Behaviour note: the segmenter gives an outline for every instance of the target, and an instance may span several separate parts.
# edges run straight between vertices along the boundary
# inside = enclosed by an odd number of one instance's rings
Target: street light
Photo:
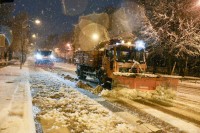
[[[33,20],[25,20],[28,21],[35,23],[33,24],[40,25],[42,23],[41,20],[37,19]]]
[[[98,41],[99,39],[99,35],[97,33],[93,33],[92,38],[94,41]]]
[[[36,22],[34,23],[38,25],[41,24],[41,21],[38,19],[37,19],[33,22]]]
[[[32,34],[32,38],[36,39],[34,38],[36,38],[36,34]]]
[[[127,42],[128,46],[131,46],[133,44],[130,42],[131,41]]]
[[[68,43],[65,45],[70,48],[72,46],[70,45],[72,44]]]

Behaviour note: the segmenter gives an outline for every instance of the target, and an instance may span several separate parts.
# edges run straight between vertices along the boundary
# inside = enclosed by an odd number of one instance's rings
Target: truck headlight
[[[53,59],[55,58],[54,55],[50,55],[50,58]]]
[[[36,59],[42,59],[42,55],[40,54],[36,54],[35,57],[36,55]]]

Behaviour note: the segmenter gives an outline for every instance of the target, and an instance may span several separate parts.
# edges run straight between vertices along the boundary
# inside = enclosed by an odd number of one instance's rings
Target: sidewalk
[[[8,67],[0,68],[0,133],[35,133],[35,129],[33,117],[32,112],[32,101],[30,93],[30,88],[28,80],[29,76],[29,69],[25,66],[20,70],[19,66],[6,66]]]

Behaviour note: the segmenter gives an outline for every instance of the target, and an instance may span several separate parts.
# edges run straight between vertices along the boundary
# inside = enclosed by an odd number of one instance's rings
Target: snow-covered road
[[[19,67],[11,67],[0,69],[1,90],[0,91],[1,103],[0,114],[0,131],[3,133],[11,133],[15,130],[16,133],[26,132],[27,133],[35,131],[33,126],[28,129],[30,126],[32,115],[30,111],[31,105],[27,100],[30,101],[28,80],[29,78],[33,100],[33,109],[37,127],[37,133],[44,131],[44,133],[63,133],[72,132],[76,133],[83,132],[112,132],[116,133],[133,132],[173,132],[187,132],[196,133],[200,132],[199,123],[199,114],[200,110],[193,100],[193,102],[175,100],[171,101],[159,101],[146,99],[144,96],[150,96],[134,90],[120,89],[111,91],[105,90],[99,95],[94,86],[88,86],[86,81],[79,82],[74,71],[76,66],[67,64],[58,64],[54,70],[48,69],[34,68],[31,61],[28,66],[24,66],[21,72],[19,71]],[[135,99],[134,98],[136,93],[140,97]]]
[[[144,111],[152,116],[153,116],[167,123],[176,127],[181,131],[190,132],[200,132],[200,128],[198,126],[196,127],[195,125],[188,123],[189,121],[187,120],[190,120],[194,122],[199,125],[198,122],[199,119],[197,114],[198,114],[199,111],[196,107],[199,105],[191,104],[185,102],[185,105],[179,101],[174,100],[171,104],[170,106],[175,106],[174,109],[172,108],[167,107],[168,105],[165,107],[165,105],[163,106],[162,104],[168,104],[168,102],[159,102],[160,105],[157,104],[152,102],[148,102],[146,103],[145,106],[149,104],[152,106],[155,106],[153,109],[155,108],[156,110],[152,112],[148,111],[150,109],[151,111],[152,109],[152,107],[149,108],[149,107],[145,109]],[[65,74],[65,70],[69,67],[65,67],[65,64],[59,64],[64,71],[63,71]],[[157,114],[161,114],[162,112],[162,115],[163,119],[160,119],[159,115]],[[176,131],[172,128],[170,129],[171,131],[169,132],[174,132]],[[170,116],[171,119],[170,121],[169,121],[166,119]],[[175,125],[176,121],[180,123],[182,124],[176,124]],[[156,113],[156,111],[161,111],[160,113]],[[160,124],[156,125],[159,127],[163,124],[159,125]],[[132,104],[135,108],[136,102],[134,105]],[[158,121],[155,119],[153,119],[153,121]],[[150,122],[155,124],[157,122]],[[117,93],[115,92],[111,92],[114,93],[116,95]],[[123,95],[127,96],[129,95],[125,94]],[[143,102],[145,103],[145,101],[141,101],[143,104]],[[190,128],[184,128],[186,127],[192,127]],[[142,107],[141,103],[137,103],[141,105]],[[176,118],[177,116],[181,118]],[[165,128],[163,129],[165,130],[167,129]],[[178,95],[177,95],[178,97],[180,96]],[[113,97],[116,98],[116,96]],[[132,103],[134,103],[133,100]],[[193,108],[193,109],[191,108],[192,106]],[[187,92],[182,92],[185,93]],[[117,99],[119,100],[118,97]],[[196,86],[198,86],[197,84]],[[155,100],[154,102],[156,102]],[[140,108],[139,106],[138,108]],[[173,115],[171,116],[169,115]],[[162,129],[164,128],[160,128]],[[130,104],[130,101],[129,102]]]
[[[69,106],[73,109],[64,106],[66,105],[65,101],[61,106],[63,106],[70,112],[64,112],[65,116],[71,113],[70,110],[72,110],[72,113],[75,113],[73,107],[78,115],[77,117],[83,117],[81,111],[86,112],[83,118],[88,119],[89,124],[86,122],[88,126],[84,128],[87,132],[117,132],[115,133],[122,132],[149,132],[158,131],[161,130],[152,125],[144,122],[141,123],[140,119],[128,112],[122,109],[118,108],[113,104],[98,96],[93,94],[86,90],[76,87],[76,80],[74,79],[66,80],[64,74],[70,74],[66,72],[62,74],[60,69],[56,70],[49,70],[49,72],[40,70],[42,69],[34,69],[31,73],[31,78],[32,90],[35,96],[37,91],[46,90],[39,93],[34,101],[38,101],[41,103],[43,108],[45,106],[42,101],[53,101],[54,105],[57,105],[58,99],[66,99],[64,101],[70,97],[70,101],[73,100],[74,106],[70,104]],[[117,124],[114,128],[112,122],[117,121],[123,124],[118,129]],[[57,96],[60,96],[59,88],[66,89],[65,95],[64,97],[62,93],[59,98]],[[51,95],[55,93],[59,95],[56,96],[56,101]],[[69,129],[68,130],[77,132],[79,129]],[[79,105],[77,101],[88,101],[82,103]],[[51,107],[48,106],[44,108],[52,110]],[[62,107],[56,111],[63,111]],[[75,93],[77,96],[69,96]],[[37,97],[41,98],[41,94],[43,100],[40,99],[38,100]],[[103,129],[99,129],[98,126],[103,127]],[[94,129],[88,128],[90,127],[96,127]],[[82,123],[76,123],[81,126]],[[72,94],[67,92],[73,92]],[[50,105],[48,102],[47,106]],[[92,108],[95,110],[90,110]],[[90,121],[91,118],[92,124]],[[43,99],[45,96],[45,100]],[[63,129],[57,128],[61,130]],[[92,116],[95,115],[95,117]],[[70,125],[70,123],[67,124]],[[44,69],[47,70],[49,69]],[[82,99],[84,100],[79,100]]]
[[[37,116],[38,120],[41,122],[44,132],[52,132],[56,133],[59,132],[63,133],[68,132],[73,132],[75,133],[84,132],[88,133],[93,132],[97,133],[108,132],[112,133],[121,132],[128,132],[132,133],[136,131],[136,128],[119,117],[118,117],[113,113],[99,104],[95,101],[82,94],[73,88],[62,84],[62,82],[54,78],[51,75],[42,73],[42,74],[37,73],[37,75],[31,74],[31,81],[32,87],[31,85],[32,90],[35,95],[33,101],[34,105],[40,107],[41,111]],[[37,94],[33,91],[37,90]],[[52,84],[49,86],[47,85]]]

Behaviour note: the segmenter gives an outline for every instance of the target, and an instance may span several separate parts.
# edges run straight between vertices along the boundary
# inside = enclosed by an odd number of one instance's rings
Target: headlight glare
[[[36,59],[42,59],[42,55],[40,54],[36,54]]]
[[[50,55],[50,58],[53,59],[55,58],[54,55]]]

